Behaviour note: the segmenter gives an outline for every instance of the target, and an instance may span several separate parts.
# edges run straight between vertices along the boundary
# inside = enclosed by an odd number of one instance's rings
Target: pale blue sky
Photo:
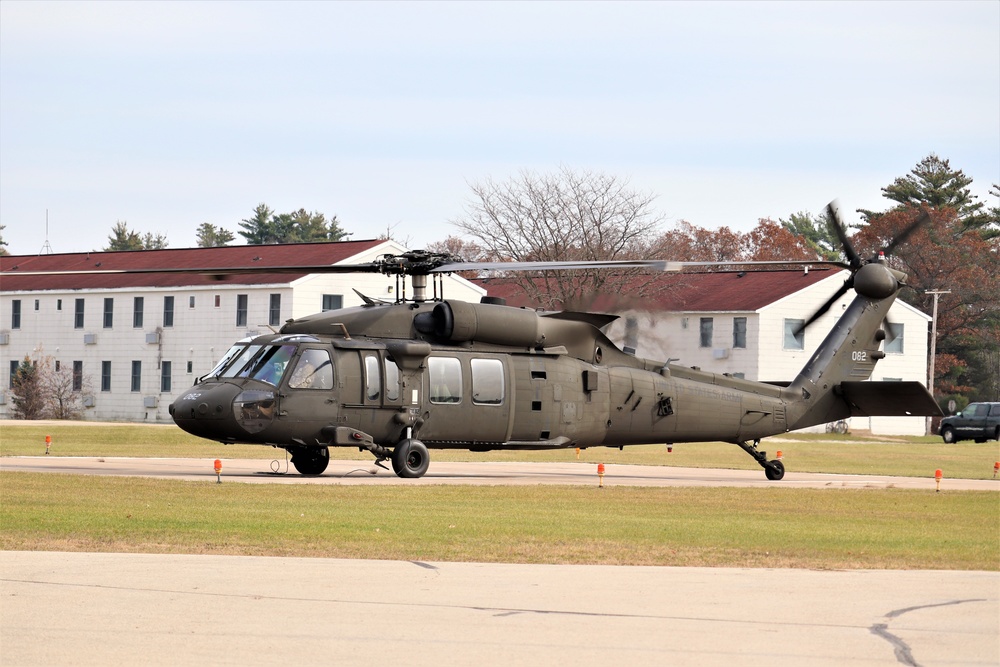
[[[490,3],[44,2],[0,2],[0,223],[10,252],[30,255],[42,249],[47,209],[50,244],[56,253],[100,249],[118,219],[140,232],[164,233],[173,247],[194,246],[196,226],[206,221],[234,231],[260,201],[280,212],[301,208],[335,214],[358,240],[391,230],[416,248],[456,232],[449,222],[461,216],[472,181],[507,178],[520,170],[591,169],[627,178],[635,188],[655,193],[667,227],[682,218],[700,226],[751,229],[761,217],[783,218],[799,210],[816,212],[837,196],[846,210],[888,207],[879,190],[933,151],[975,179],[974,192],[985,200],[991,183],[1000,182],[1000,2]]]

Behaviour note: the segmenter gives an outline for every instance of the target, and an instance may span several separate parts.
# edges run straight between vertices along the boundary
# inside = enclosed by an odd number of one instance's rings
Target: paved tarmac
[[[693,665],[839,666],[952,665],[994,667],[1000,663],[1000,574],[994,572],[834,571],[439,563],[216,556],[30,552],[4,552],[0,554],[0,661],[4,665],[267,665],[271,664],[404,665]]]
[[[838,665],[1000,665],[1000,572],[856,571],[438,563],[258,557],[36,552],[0,552],[0,666],[140,664],[161,665],[335,663],[339,665],[536,665],[561,663],[579,665]],[[223,460],[223,482],[330,484],[596,484],[596,465],[577,463],[433,463],[427,477],[404,481],[363,461],[332,461],[326,475],[272,474],[269,460]],[[608,465],[604,485],[743,486],[807,488],[934,488],[934,479],[788,473],[782,482],[768,482],[762,472]],[[3,457],[0,469],[215,480],[212,460],[43,457]],[[944,480],[942,490],[975,488],[1000,490],[997,481]]]
[[[262,459],[222,459],[222,480],[255,483],[337,484],[394,484],[417,485],[435,484],[526,485],[549,484],[598,485],[599,481],[594,463],[432,462],[428,473],[420,479],[402,479],[368,461],[332,461],[324,475],[304,478],[282,460],[273,462]],[[780,482],[767,481],[762,470],[734,470],[607,464],[604,485],[635,486],[717,486],[807,488],[899,488],[935,490],[934,477],[919,478],[870,475],[848,475],[787,472]],[[191,480],[216,480],[212,459],[83,457],[0,457],[0,470],[136,476]],[[1000,480],[973,480],[944,478],[940,490],[1000,490]]]

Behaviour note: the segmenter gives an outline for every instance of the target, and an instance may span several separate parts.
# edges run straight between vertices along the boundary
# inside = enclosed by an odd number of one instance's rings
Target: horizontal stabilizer
[[[844,381],[839,384],[839,393],[851,408],[851,416],[938,416],[942,415],[940,408],[925,387],[920,382],[910,381],[906,382]]]

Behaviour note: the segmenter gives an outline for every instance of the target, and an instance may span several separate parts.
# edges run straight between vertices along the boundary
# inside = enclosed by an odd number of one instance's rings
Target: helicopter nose
[[[235,423],[233,412],[233,400],[242,392],[240,387],[227,383],[219,383],[196,386],[174,401],[169,407],[169,412],[176,424],[186,431],[196,436],[219,440],[232,440]]]

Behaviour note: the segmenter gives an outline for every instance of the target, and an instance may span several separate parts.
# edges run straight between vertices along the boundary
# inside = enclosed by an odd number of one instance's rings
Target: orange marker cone
[[[597,469],[599,480],[599,488],[603,488],[603,479],[605,472],[605,466],[603,463],[599,463]]]
[[[217,483],[221,483],[221,477],[222,463],[220,459],[216,459],[214,462],[214,469],[217,476]]]
[[[45,455],[49,455],[50,453],[50,448],[52,439],[50,435],[46,435],[45,438]]]
[[[941,481],[943,474],[941,469],[935,469],[936,492],[940,492],[940,487]]]

